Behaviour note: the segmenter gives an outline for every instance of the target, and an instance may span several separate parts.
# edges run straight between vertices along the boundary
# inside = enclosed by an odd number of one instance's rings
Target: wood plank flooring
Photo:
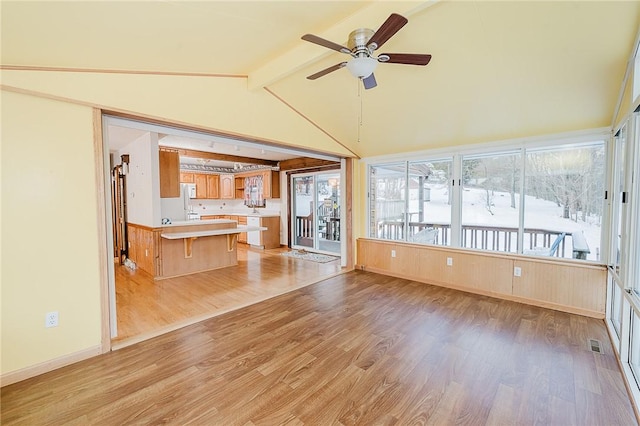
[[[238,265],[206,272],[180,277],[156,281],[148,274],[141,270],[133,271],[121,265],[115,265],[116,275],[116,296],[118,336],[114,341],[114,345],[129,339],[134,340],[143,340],[150,335],[158,335],[168,330],[176,329],[228,311],[249,305],[334,275],[341,271],[339,260],[328,263],[318,263],[279,255],[288,249],[264,250],[252,249],[243,244],[238,244]],[[139,339],[131,339],[135,335]]]
[[[307,287],[32,379],[1,388],[2,424],[169,424],[228,425],[428,424],[511,425],[637,425],[603,321],[355,270]],[[605,354],[592,353],[587,346],[588,338],[600,340]]]

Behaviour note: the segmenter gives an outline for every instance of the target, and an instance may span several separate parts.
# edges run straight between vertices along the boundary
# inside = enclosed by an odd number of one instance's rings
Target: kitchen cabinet
[[[280,248],[280,217],[278,216],[271,217],[249,216],[247,219],[247,226],[255,226],[266,227],[267,231],[258,231],[248,232],[246,242],[253,247],[264,249]]]
[[[195,173],[194,178],[196,186],[196,198],[201,199],[219,199],[219,175],[215,175]]]
[[[217,199],[221,197],[219,197],[220,189],[220,175],[207,175],[207,198],[212,199]]]
[[[136,264],[137,268],[146,272],[152,275],[156,275],[156,259],[158,234],[153,229],[143,226],[130,223],[127,223],[128,245],[128,258]]]
[[[160,198],[173,198],[180,197],[180,169],[179,156],[178,152],[161,150],[159,152],[159,167],[160,189]]]
[[[220,177],[220,199],[231,199],[235,198],[235,180],[234,175],[230,174],[221,174]]]
[[[180,182],[183,183],[195,183],[195,178],[194,173],[192,173],[180,172]]]
[[[247,232],[243,232],[238,235],[238,242],[241,243],[247,243]],[[238,216],[237,220],[239,225],[247,226],[247,217],[245,216]]]
[[[195,177],[196,191],[196,198],[201,199],[207,198],[207,186],[208,182],[207,175],[203,174],[195,174],[194,177]]]
[[[263,172],[263,181],[264,187],[263,192],[264,198],[280,198],[280,185],[279,172],[267,170],[268,171]]]

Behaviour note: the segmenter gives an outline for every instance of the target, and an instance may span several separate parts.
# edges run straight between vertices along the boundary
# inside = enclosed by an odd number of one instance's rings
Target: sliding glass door
[[[341,249],[340,196],[340,173],[336,171],[291,176],[292,198],[292,248],[304,249],[335,254],[340,254]]]

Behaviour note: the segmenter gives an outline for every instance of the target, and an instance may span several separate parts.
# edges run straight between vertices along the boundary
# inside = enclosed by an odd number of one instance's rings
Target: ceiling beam
[[[335,166],[340,167],[340,162],[318,159],[306,157],[301,157],[292,159],[279,161],[280,171],[297,170],[330,166]]]
[[[382,24],[391,13],[399,13],[407,18],[439,2],[439,0],[410,0],[406,1],[379,1],[373,2],[339,22],[335,23],[324,31],[314,34],[337,43],[346,43],[348,35],[355,29],[365,27],[376,29]],[[295,47],[271,60],[249,73],[248,78],[248,89],[254,90],[266,87],[295,72],[335,52],[307,42],[300,40]],[[342,54],[343,59],[348,57]]]
[[[239,163],[263,165],[274,167],[278,166],[278,161],[261,159],[225,154],[206,152],[194,150],[167,147],[165,148],[178,152],[180,156],[194,158],[198,158]]]

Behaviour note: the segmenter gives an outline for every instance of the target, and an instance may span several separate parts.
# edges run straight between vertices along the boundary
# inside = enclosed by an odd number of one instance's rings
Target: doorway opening
[[[233,310],[321,280],[343,272],[341,259],[324,264],[280,256],[290,245],[287,215],[290,210],[288,193],[272,190],[286,182],[285,174],[311,163],[340,167],[340,159],[302,149],[235,140],[190,129],[183,129],[126,118],[103,115],[103,159],[105,167],[105,187],[112,189],[105,196],[109,259],[109,295],[111,347],[115,349]],[[232,244],[238,260],[238,265],[166,279],[158,271],[166,252],[162,251],[161,235],[164,226],[190,220],[186,217],[172,217],[167,204],[176,197],[161,196],[159,151],[168,149],[178,152],[180,183],[184,176],[201,173],[220,177],[220,186],[212,186],[207,179],[207,188],[215,189],[189,200],[190,208],[199,213],[199,219],[234,221],[245,226],[248,217],[281,217],[280,247],[264,251],[239,240]],[[236,185],[245,175],[257,173],[266,167],[270,169],[271,193],[262,192],[266,201],[256,213],[254,203],[247,203]],[[340,168],[333,172],[340,179]]]

